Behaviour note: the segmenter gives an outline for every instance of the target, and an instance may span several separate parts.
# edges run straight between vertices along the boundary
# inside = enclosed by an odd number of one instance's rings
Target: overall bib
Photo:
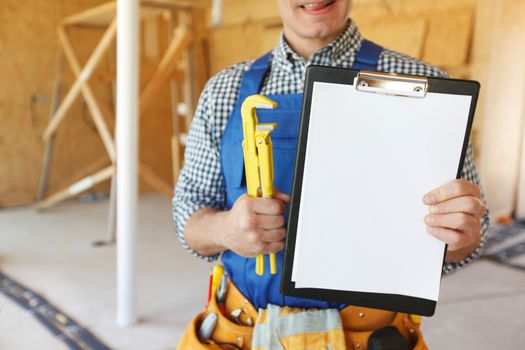
[[[253,63],[249,70],[245,72],[241,84],[239,96],[235,107],[229,119],[222,137],[220,155],[222,172],[226,187],[226,205],[229,210],[240,195],[247,193],[245,176],[242,144],[243,134],[241,112],[241,106],[245,99],[251,95],[259,93],[266,76],[270,69],[270,52]],[[278,274],[270,275],[269,258],[265,256],[265,273],[262,277],[255,274],[255,258],[244,258],[231,251],[225,251],[222,256],[222,261],[230,279],[240,291],[258,309],[267,307],[268,303],[280,306],[288,306],[302,308],[336,308],[341,309],[344,305],[320,301],[284,296],[280,294],[279,290],[284,250],[276,254]],[[278,103],[278,108],[271,110],[258,110],[257,114],[260,123],[277,123],[277,129],[271,133],[273,147],[274,169],[274,187],[284,193],[291,194],[302,103],[302,94],[280,94],[267,96]],[[375,71],[382,48],[364,39],[351,68]]]

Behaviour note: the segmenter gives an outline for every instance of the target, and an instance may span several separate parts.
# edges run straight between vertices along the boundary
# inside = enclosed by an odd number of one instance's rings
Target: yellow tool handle
[[[413,314],[410,314],[409,316],[411,321],[416,325],[419,325],[420,324],[422,320],[422,316]]]
[[[262,276],[264,273],[264,256],[265,255],[261,254],[256,257],[256,274],[260,276]]]
[[[271,274],[277,274],[277,266],[276,255],[275,253],[271,253],[269,254],[270,264],[270,270]]]
[[[212,294],[213,296],[215,294],[220,284],[221,280],[222,277],[224,273],[224,269],[223,265],[218,264],[213,267],[212,272],[212,284],[211,288]]]
[[[245,173],[246,176],[247,192],[250,197],[258,197],[259,181],[258,164],[257,160],[248,150],[249,146],[246,140],[243,140],[242,145],[244,153]]]
[[[262,129],[257,130],[255,134],[256,144],[259,157],[259,171],[261,187],[261,190],[263,198],[273,198],[273,182],[274,178],[273,167],[273,161],[272,142],[270,136],[270,132],[275,129],[276,125],[274,124],[261,124]],[[276,255],[272,253],[269,254],[270,264],[270,270],[271,274],[277,274],[277,268]],[[260,263],[264,264],[264,258],[262,258]],[[264,266],[261,271],[264,271]]]

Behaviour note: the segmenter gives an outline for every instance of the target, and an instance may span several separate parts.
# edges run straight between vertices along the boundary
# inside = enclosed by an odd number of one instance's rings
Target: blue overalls
[[[226,202],[228,210],[232,207],[237,198],[246,192],[242,144],[243,136],[241,112],[241,105],[246,98],[254,94],[258,94],[270,67],[270,52],[253,62],[250,69],[243,74],[238,101],[229,119],[221,140],[221,166],[226,188]],[[222,261],[228,274],[232,281],[244,295],[252,302],[256,309],[261,308],[266,308],[268,303],[276,305],[304,308],[340,308],[345,306],[326,302],[285,296],[280,294],[279,290],[284,250],[276,253],[278,274],[270,275],[269,258],[265,255],[265,273],[262,277],[255,274],[255,258],[244,258],[229,250],[223,253]],[[267,95],[279,105],[275,110],[258,110],[257,114],[260,123],[277,123],[277,129],[271,133],[273,145],[274,167],[275,180],[274,187],[284,193],[291,194],[302,103],[302,94]],[[363,70],[371,70],[375,71],[382,48],[366,40],[363,40],[352,68]]]

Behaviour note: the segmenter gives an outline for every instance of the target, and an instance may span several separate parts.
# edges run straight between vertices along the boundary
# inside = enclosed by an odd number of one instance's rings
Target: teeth
[[[319,8],[323,6],[322,4],[305,4],[304,7],[308,9]]]
[[[333,2],[333,0],[328,0],[321,3],[308,3],[303,5],[304,8],[309,9],[316,9],[321,8]]]

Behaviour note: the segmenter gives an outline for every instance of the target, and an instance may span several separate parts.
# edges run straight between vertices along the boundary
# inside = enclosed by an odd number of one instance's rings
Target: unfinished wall
[[[44,147],[41,137],[48,121],[56,69],[60,51],[56,31],[57,25],[64,17],[107,2],[107,0],[63,0],[33,1],[3,0],[0,15],[0,61],[0,124],[0,207],[30,203],[35,199],[41,171]],[[110,163],[87,108],[82,98],[78,97],[57,130],[50,173],[48,193],[52,193],[69,185]],[[165,181],[172,183],[171,148],[170,143],[172,120],[169,85],[167,82],[153,104],[142,117],[140,123],[141,159]],[[158,20],[143,24],[142,39],[143,48],[141,57],[142,71],[141,82],[142,88],[152,76],[167,46],[169,32],[166,23]],[[92,75],[90,83],[97,100],[104,108],[106,121],[113,133],[114,125],[114,104],[115,42],[104,57]],[[74,48],[82,65],[86,61],[106,28],[76,27],[67,29]],[[63,98],[73,83],[74,77],[66,61],[61,81]],[[108,193],[108,182],[95,187],[95,191]],[[150,189],[141,182],[142,191]]]
[[[510,40],[520,40],[519,32],[504,42],[499,38],[494,39],[496,16],[499,26],[508,25],[497,33],[514,33],[514,26],[523,21],[522,12],[512,10],[522,5],[508,0],[354,0],[352,16],[365,36],[385,46],[423,59],[444,68],[452,77],[477,79],[482,83],[482,89],[473,134],[476,153],[483,153],[484,149],[491,147],[487,142],[481,143],[482,132],[493,134],[498,124],[494,102],[487,107],[490,95],[497,95],[497,89],[488,87],[498,78],[493,69],[501,65],[499,56],[508,58],[504,44],[511,48],[517,47]],[[46,1],[14,0],[3,0],[0,15],[0,75],[0,188],[0,207],[31,202],[35,196],[39,179],[43,150],[40,135],[47,122],[58,49],[55,26],[65,16],[105,2],[105,0],[50,0]],[[281,29],[276,0],[224,0],[223,25],[212,29],[209,42],[207,65],[212,75],[229,65],[243,60],[255,58],[274,47]],[[101,167],[109,162],[84,103],[79,97],[58,131],[49,189],[53,192]],[[166,180],[171,180],[170,141],[172,118],[169,102],[168,85],[158,97],[159,102],[141,119],[141,158]],[[113,97],[110,77],[114,71],[113,57],[109,54],[101,64],[91,82],[98,99],[112,111]],[[141,61],[146,68],[143,83],[147,80],[165,48],[166,28],[150,26],[142,32],[158,31],[159,41],[147,41]],[[75,47],[84,61],[103,32],[79,28],[72,32]],[[501,172],[492,170],[494,158],[508,159],[494,153],[480,158],[487,160],[481,168],[483,180],[496,184],[501,178]],[[512,192],[499,196],[495,184],[489,197],[498,197],[502,204],[498,213],[509,211],[508,198]],[[73,82],[73,77],[66,63],[66,74],[63,80],[63,91],[67,90]],[[514,55],[507,67],[518,64],[522,56]],[[484,124],[486,111],[491,114],[491,122]],[[507,171],[508,165],[501,160],[501,171]],[[106,184],[97,190],[108,190]],[[111,115],[107,123],[114,124]]]
[[[58,48],[56,32],[56,24],[65,16],[88,7],[100,4],[105,0],[79,0],[75,1],[55,0],[42,1],[20,0],[3,0],[0,13],[0,77],[0,165],[0,207],[25,203],[32,201],[36,194],[43,151],[41,132],[47,123]],[[81,177],[80,170],[103,155],[103,147],[92,130],[93,126],[82,103],[77,100],[71,114],[60,128],[56,141],[56,151],[54,161],[60,177],[52,176],[50,186],[55,188],[68,179]],[[79,37],[86,45],[93,44],[96,37],[79,32]],[[69,86],[72,79],[70,74],[63,87]]]
[[[487,117],[484,124],[483,153],[481,168],[483,172],[487,197],[490,202],[493,217],[497,217],[512,214],[515,210],[518,217],[525,218],[525,67],[523,63],[525,55],[525,2],[518,0],[501,0],[500,5],[493,14],[497,21],[494,31],[493,49],[490,56],[490,64],[486,67],[487,75],[486,96],[490,97],[485,102]]]

